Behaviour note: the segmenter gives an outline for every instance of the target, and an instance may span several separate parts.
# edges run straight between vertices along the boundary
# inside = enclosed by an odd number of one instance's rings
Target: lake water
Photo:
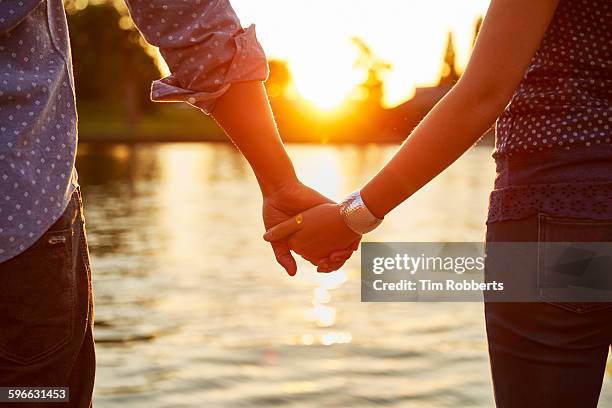
[[[80,145],[78,165],[85,203],[94,274],[98,368],[95,401],[96,407],[373,407],[491,407],[493,403],[481,303],[360,304],[358,253],[339,273],[320,275],[304,261],[297,277],[289,278],[275,263],[271,251],[261,239],[260,193],[245,161],[230,144],[199,144],[121,145]],[[381,228],[367,238],[371,241],[482,241],[488,194],[493,182],[494,168],[488,147],[476,148],[389,216]],[[318,146],[293,145],[289,149],[302,180],[337,200],[359,186],[388,159],[396,147]],[[612,406],[612,393],[607,375],[600,406]]]

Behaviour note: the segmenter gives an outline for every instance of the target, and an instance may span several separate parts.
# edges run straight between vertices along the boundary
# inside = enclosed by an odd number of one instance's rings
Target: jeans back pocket
[[[0,264],[0,356],[20,364],[29,364],[45,357],[69,342],[72,337],[76,302],[76,280],[72,263],[73,228],[57,230],[49,230],[31,247],[16,257]]]
[[[541,213],[538,218],[538,262],[537,291],[538,299],[575,312],[582,313],[612,307],[612,220],[599,220],[556,217]]]

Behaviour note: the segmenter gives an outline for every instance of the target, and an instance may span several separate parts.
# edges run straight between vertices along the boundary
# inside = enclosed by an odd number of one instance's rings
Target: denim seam
[[[74,277],[71,277],[70,282],[70,305],[69,328],[69,332],[52,346],[49,347],[45,350],[31,356],[23,357],[5,350],[0,349],[0,356],[21,365],[27,365],[32,364],[43,359],[49,355],[60,349],[71,341],[74,335],[75,302],[76,298],[74,281]],[[71,262],[73,253],[72,248],[74,232],[72,229],[64,229],[59,231],[47,231],[41,236],[51,235],[64,234],[70,231],[70,242],[65,244],[66,257],[64,259],[62,267],[63,272],[72,267],[68,264]]]
[[[537,254],[538,258],[537,269],[537,285],[539,286],[540,282],[540,275],[542,268],[541,258],[543,258],[544,267],[547,267],[547,252],[545,246],[548,237],[546,227],[552,222],[556,224],[569,225],[575,225],[586,226],[595,224],[600,225],[612,225],[612,221],[587,220],[568,217],[560,217],[554,216],[544,213],[538,213],[538,249]],[[570,302],[556,301],[549,298],[545,295],[540,293],[539,287],[538,288],[538,298],[542,301],[551,305],[562,308],[571,312],[581,314],[607,308],[612,307],[612,303],[605,306],[576,306],[574,305],[586,302]]]

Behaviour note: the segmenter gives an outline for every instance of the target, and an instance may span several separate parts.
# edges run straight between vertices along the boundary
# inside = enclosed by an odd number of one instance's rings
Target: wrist
[[[260,187],[263,196],[266,197],[277,195],[290,194],[304,185],[299,180],[294,172],[289,172],[284,175],[277,175],[274,177],[262,178],[258,177]]]
[[[367,234],[376,228],[382,223],[383,219],[376,216],[370,211],[363,200],[359,191],[356,191],[339,203],[339,211],[346,225],[354,232],[359,235]]]
[[[263,196],[267,196],[278,193],[282,191],[293,189],[301,184],[297,176],[292,162],[284,150],[281,152],[276,152],[273,157],[277,157],[273,160],[265,159],[265,162],[255,165],[251,164],[255,174]]]
[[[381,192],[376,190],[376,187],[372,186],[372,183],[368,183],[359,191],[362,199],[365,205],[368,209],[376,218],[380,219],[384,219],[384,218],[390,210],[385,207],[383,207],[383,203],[379,202],[382,200],[376,200],[377,197],[382,197]]]

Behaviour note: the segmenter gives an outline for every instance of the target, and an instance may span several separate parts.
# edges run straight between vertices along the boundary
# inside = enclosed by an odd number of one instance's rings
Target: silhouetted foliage
[[[134,28],[124,29],[120,27],[121,15],[113,5],[101,4],[99,5],[90,5],[84,9],[68,15],[77,95],[79,103],[96,104],[122,107],[131,123],[137,121],[140,111],[154,109],[149,97],[151,81],[159,77],[159,72],[152,59],[141,45],[140,33]]]
[[[482,27],[483,21],[483,17],[481,16],[479,16],[476,22],[475,27],[474,36],[472,46],[474,47],[476,43],[478,36]]]
[[[266,86],[268,94],[271,98],[285,97],[285,94],[292,80],[290,71],[286,61],[278,60],[269,60],[269,76],[266,82]]]
[[[392,68],[391,64],[383,60],[375,54],[367,43],[358,37],[353,37],[352,41],[359,51],[359,55],[355,64],[356,67],[366,69],[367,73],[366,80],[359,86],[365,95],[364,99],[367,104],[381,106],[384,94],[384,87],[383,76]]]
[[[325,111],[297,95],[288,63],[282,60],[269,60],[270,74],[266,86],[278,125],[285,140],[308,142],[397,142],[403,140],[428,112],[452,87],[459,77],[453,35],[449,33],[438,86],[416,89],[414,98],[396,107],[387,109],[383,105],[385,75],[391,68],[391,64],[379,57],[363,39],[354,36],[352,40],[358,51],[354,67],[366,73],[364,81],[358,85],[345,103],[331,111]],[[101,110],[99,118],[105,121],[110,116],[104,112],[122,110],[130,132],[135,131],[141,111],[153,110],[155,105],[149,99],[151,81],[160,76],[153,59],[144,48],[142,38],[131,22],[124,7],[110,0],[104,3],[88,3],[84,9],[81,3],[74,0],[66,0],[70,30],[78,101],[80,105],[88,105],[88,112]],[[146,115],[147,119],[168,111],[161,107],[156,109],[155,115]],[[475,27],[475,38],[482,22],[480,18]]]
[[[447,45],[444,58],[441,77],[439,82],[439,86],[444,86],[451,85],[457,82],[460,76],[457,70],[456,65],[456,52],[452,32],[449,32],[448,35]]]

